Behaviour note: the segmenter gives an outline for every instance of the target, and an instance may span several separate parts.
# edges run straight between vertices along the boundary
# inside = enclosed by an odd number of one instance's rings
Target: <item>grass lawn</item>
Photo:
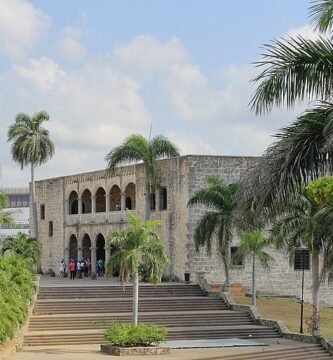
[[[292,300],[281,298],[271,298],[257,297],[257,307],[264,318],[284,321],[290,331],[299,332],[300,326],[300,303]],[[333,308],[322,308],[320,309],[321,327],[321,334],[332,339],[333,339]],[[304,320],[303,325],[304,333],[309,333],[305,320],[309,316],[311,316],[312,310],[311,305],[305,303],[304,308]],[[240,304],[251,304],[251,298],[246,296],[232,295],[235,301]]]

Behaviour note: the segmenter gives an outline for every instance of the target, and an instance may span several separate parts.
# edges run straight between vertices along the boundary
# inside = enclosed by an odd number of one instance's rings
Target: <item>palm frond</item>
[[[332,83],[333,73],[333,43],[328,39],[321,37],[316,40],[305,39],[300,36],[293,38],[280,40],[276,40],[269,44],[264,45],[265,52],[262,56],[262,60],[255,63],[258,68],[264,67],[263,71],[252,80],[260,83],[250,102],[251,108],[258,114],[269,112],[274,105],[279,106],[285,104],[289,109],[293,106],[296,100],[300,100],[309,99],[315,97],[325,100],[329,97],[332,92],[333,87]]]
[[[310,24],[317,30],[324,33],[332,30],[333,10],[333,0],[314,0],[309,8],[310,17]]]

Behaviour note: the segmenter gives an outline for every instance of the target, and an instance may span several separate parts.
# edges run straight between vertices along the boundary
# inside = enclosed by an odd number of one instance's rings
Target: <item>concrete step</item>
[[[127,286],[124,288],[118,285],[112,286],[90,287],[78,287],[72,288],[68,287],[40,288],[38,299],[58,299],[62,298],[66,299],[77,298],[87,298],[96,297],[96,293],[100,297],[116,297],[114,298],[132,297],[132,286]],[[162,297],[195,296],[204,296],[204,293],[198,285],[161,285],[157,286],[141,285],[139,289],[140,297],[149,297],[153,296]]]
[[[253,325],[251,326],[227,326],[229,327],[218,326],[180,327],[182,328],[170,327],[169,326],[167,340],[191,339],[236,338],[244,339],[255,338],[271,338],[278,337],[277,331],[271,328]],[[84,330],[78,332],[63,330],[64,331],[41,332],[39,331],[27,333],[24,339],[24,345],[39,345],[74,344],[105,343],[103,336],[103,332],[99,330],[88,331]]]
[[[139,314],[139,321],[141,322],[154,323],[166,326],[200,326],[201,324],[226,326],[231,325],[247,325],[253,323],[252,319],[245,313],[235,313],[229,312],[226,314],[222,312],[209,314],[210,313],[198,314],[179,312],[175,313],[170,312],[167,314],[159,313],[146,315],[145,313]],[[43,330],[74,329],[104,329],[111,325],[114,322],[124,322],[128,323],[132,321],[132,314],[128,313],[124,315],[120,314],[108,315],[110,314],[105,314],[101,317],[96,316],[74,317],[53,316],[45,317],[34,316],[30,318],[29,325],[29,330],[32,331]]]
[[[305,345],[301,346],[293,347],[282,348],[276,349],[264,348],[259,351],[248,353],[235,355],[223,356],[219,359],[228,360],[254,360],[252,359],[261,360],[315,360],[319,360],[332,359],[332,356],[324,349],[319,345]]]
[[[113,300],[115,299],[105,300],[96,299],[94,300],[74,300],[67,302],[61,302],[57,301],[53,302],[37,302],[34,308],[34,315],[49,314],[73,313],[71,314],[83,313],[129,312],[132,311],[132,299]],[[177,299],[165,298],[156,298],[140,299],[139,304],[139,311],[159,311],[161,308],[165,311],[176,310],[198,310],[202,309],[219,310],[226,310],[227,306],[220,300],[206,297],[192,297],[190,298],[181,298]]]

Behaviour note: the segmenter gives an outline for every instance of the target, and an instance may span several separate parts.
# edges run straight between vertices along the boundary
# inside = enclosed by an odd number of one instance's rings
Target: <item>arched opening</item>
[[[101,186],[97,191],[95,195],[96,207],[96,212],[105,212],[106,210],[106,196],[105,198],[106,193],[104,189]]]
[[[86,188],[82,194],[81,198],[82,202],[82,213],[84,214],[93,212],[92,211],[92,202],[91,204],[92,199],[90,198],[92,198],[90,190],[87,189]]]
[[[69,251],[70,259],[77,260],[78,258],[78,242],[76,237],[73,233],[73,235],[71,235],[69,242]]]
[[[102,234],[98,234],[96,241],[96,257],[97,263],[101,258],[104,262],[105,260],[105,248],[104,250],[105,244],[105,239],[103,235]]]
[[[69,214],[78,214],[78,195],[76,191],[72,191],[70,194],[69,199]]]
[[[110,195],[110,211],[118,211],[120,210],[121,202],[121,192],[120,188],[116,185],[115,185],[111,188]]]
[[[125,201],[126,209],[133,210],[135,209],[136,205],[136,191],[135,184],[133,183],[129,183],[126,188],[125,195],[126,193],[126,199]]]
[[[89,235],[87,234],[85,234],[82,241],[82,255],[84,259],[91,259],[91,240]]]

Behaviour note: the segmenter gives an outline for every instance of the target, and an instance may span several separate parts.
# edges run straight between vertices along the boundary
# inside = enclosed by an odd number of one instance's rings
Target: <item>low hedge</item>
[[[111,345],[123,347],[149,346],[153,345],[157,345],[166,340],[167,333],[167,329],[161,326],[143,323],[138,324],[138,325],[122,323],[114,323],[105,331],[104,337]]]
[[[2,342],[8,338],[12,338],[15,334],[18,327],[24,323],[27,318],[29,310],[29,300],[31,300],[35,290],[35,286],[33,281],[35,276],[30,264],[22,257],[15,255],[9,255],[7,256],[0,257],[0,338],[0,342]]]

